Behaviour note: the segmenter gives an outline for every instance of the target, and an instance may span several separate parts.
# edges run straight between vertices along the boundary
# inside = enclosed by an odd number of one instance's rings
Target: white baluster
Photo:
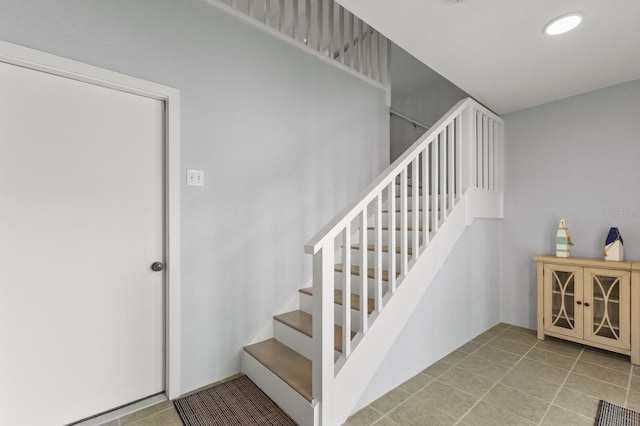
[[[448,171],[447,158],[448,134],[446,126],[445,129],[441,132],[440,137],[440,162],[441,166],[440,187],[440,198],[441,196],[440,206],[442,221],[447,217],[447,181]]]
[[[482,119],[481,114],[478,110],[476,113],[476,127],[475,125],[476,133],[475,138],[476,140],[475,147],[476,177],[476,183],[475,188],[482,188],[482,178],[483,174],[482,163]]]
[[[311,44],[311,26],[312,22],[311,13],[312,12],[311,7],[311,0],[306,0],[305,3],[305,24],[304,22],[305,28],[305,32],[304,43],[310,46]]]
[[[279,13],[278,28],[279,32],[283,33],[283,25],[285,18],[285,1],[283,0],[279,0]]]
[[[453,209],[454,205],[455,185],[455,162],[454,158],[455,140],[455,124],[453,120],[447,127],[448,131],[448,161],[447,194],[448,202],[447,204],[449,209]]]
[[[366,203],[360,216],[360,267],[361,286],[360,291],[360,330],[363,334],[367,332],[368,326],[368,269],[368,252],[367,229],[367,206]]]
[[[265,0],[264,15],[264,22],[267,26],[271,27],[272,25],[271,12],[271,0]]]
[[[431,213],[432,221],[432,228],[434,233],[438,231],[439,227],[438,213],[439,205],[439,198],[438,194],[439,184],[439,153],[438,149],[439,135],[434,138],[431,144],[432,148],[431,156],[432,162],[432,189],[431,193],[432,203],[432,209]]]
[[[331,59],[335,59],[334,55],[335,49],[335,21],[334,0],[328,0],[328,55]]]
[[[388,277],[389,288],[391,293],[395,293],[396,289],[396,257],[395,253],[396,241],[396,217],[395,213],[396,207],[396,177],[394,176],[388,187],[388,230],[389,233],[388,238],[388,244],[391,248],[388,252],[389,267],[388,272],[389,276]]]
[[[354,15],[349,12],[348,16],[349,20],[349,46],[348,50],[349,54],[349,67],[353,69],[355,66],[355,41],[354,37],[355,27],[354,21],[355,19]]]
[[[412,222],[411,238],[412,254],[411,258],[415,260],[419,255],[419,220],[420,216],[419,205],[419,175],[418,156],[416,156],[412,162],[412,173],[411,177],[412,185],[412,201],[411,206],[412,212],[411,216]]]
[[[342,304],[343,328],[342,345],[344,357],[348,357],[351,352],[351,282],[352,275],[351,274],[351,223],[349,220],[345,227],[343,237],[343,266],[342,277],[343,281],[342,296],[343,297]]]
[[[400,173],[400,246],[400,264],[399,269],[401,276],[405,276],[407,272],[408,258],[407,259],[408,243],[408,224],[407,211],[408,207],[407,198],[407,187],[408,183],[407,170],[406,166]],[[390,253],[396,253],[396,247],[390,248],[389,249]]]
[[[322,53],[324,42],[323,14],[324,14],[323,4],[325,0],[317,0],[317,39],[316,50]]]
[[[340,60],[342,64],[346,63],[345,55],[346,57],[346,41],[347,39],[345,31],[346,31],[345,26],[345,14],[346,12],[343,6],[339,6],[339,35],[338,40],[340,52]]]
[[[375,208],[376,208],[374,229],[375,229],[375,273],[375,311],[379,313],[382,309],[382,285],[383,281],[382,273],[383,269],[382,264],[382,235],[383,231],[382,210],[382,190],[376,198]]]
[[[426,143],[425,148],[422,152],[422,186],[421,206],[423,241],[425,246],[428,244],[430,236],[429,230],[430,226],[429,217],[430,201],[429,192],[429,178],[430,174],[429,161],[429,145]],[[419,190],[418,194],[420,194]]]
[[[489,143],[490,145],[489,136],[489,127],[488,117],[485,115],[483,115],[483,132],[482,136],[483,142],[483,155],[482,159],[483,167],[483,182],[482,189],[489,189]]]
[[[456,146],[456,162],[457,166],[456,187],[456,201],[458,201],[462,194],[462,181],[463,183],[462,170],[463,165],[462,158],[463,158],[461,149],[462,131],[462,113],[456,117],[455,122],[456,128],[455,132],[456,136],[455,140]]]
[[[488,170],[488,185],[487,189],[493,191],[495,190],[495,161],[494,157],[495,153],[495,121],[489,118],[488,141],[488,162],[487,166]]]
[[[292,3],[292,37],[295,41],[298,37],[299,31],[299,7],[298,0],[293,0]]]

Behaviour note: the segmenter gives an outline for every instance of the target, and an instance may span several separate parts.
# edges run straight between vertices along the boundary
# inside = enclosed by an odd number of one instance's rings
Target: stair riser
[[[306,294],[300,293],[300,310],[312,314],[312,297]],[[360,327],[360,312],[356,310],[352,309],[351,312],[351,331],[359,331]],[[344,325],[342,311],[343,310],[342,305],[334,304],[334,323],[342,326]]]
[[[367,263],[369,268],[373,268],[375,264],[376,258],[376,252],[367,250]],[[351,253],[351,265],[360,265],[360,250],[353,249]],[[382,270],[389,270],[390,258],[388,252],[382,252]],[[395,257],[396,265],[400,265],[400,254],[396,254]],[[409,260],[411,259],[411,255],[408,255]],[[398,266],[395,267],[398,268]]]
[[[375,230],[369,230],[367,233],[367,238],[368,244],[374,244],[377,237]],[[382,245],[389,247],[389,243],[390,237],[388,230],[382,230]],[[400,236],[400,231],[395,231],[395,243],[396,247],[399,246]],[[408,231],[408,246],[412,248],[412,231]],[[422,232],[419,231],[420,240],[422,238]],[[357,244],[360,242],[357,240],[352,243]],[[388,254],[383,252],[383,258]]]
[[[361,295],[361,280],[360,276],[352,275],[351,278],[351,293]],[[373,298],[376,286],[376,280],[372,279],[367,279],[367,289],[369,298]],[[335,272],[335,288],[343,290],[343,278],[342,273]],[[382,289],[383,295],[388,291],[389,286],[387,281],[382,281]]]
[[[242,350],[242,372],[290,416],[296,422],[302,426],[313,426],[317,414],[315,410],[314,406],[286,383],[279,378],[263,365],[250,355]]]
[[[387,227],[389,222],[388,223],[389,213],[384,211],[382,214],[382,223],[384,227]],[[407,218],[408,226],[413,227],[413,212],[407,212]],[[400,223],[401,213],[396,211],[395,216],[396,223],[395,224],[396,227],[400,227]],[[419,212],[418,216],[418,220],[419,228],[423,226],[422,212]],[[375,226],[374,222],[369,220],[369,226]],[[431,215],[429,215],[429,221],[431,221]]]
[[[274,336],[277,340],[286,345],[303,356],[311,360],[313,356],[312,347],[312,338],[278,321],[274,321]],[[334,362],[340,356],[340,352],[334,350]]]

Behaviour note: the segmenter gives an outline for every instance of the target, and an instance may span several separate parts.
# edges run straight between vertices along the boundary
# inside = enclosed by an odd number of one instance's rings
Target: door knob
[[[151,265],[151,269],[154,271],[158,272],[163,270],[164,266],[162,262],[155,262]]]

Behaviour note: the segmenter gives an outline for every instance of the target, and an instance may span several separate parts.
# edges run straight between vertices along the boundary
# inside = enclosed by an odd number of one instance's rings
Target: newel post
[[[333,241],[326,245],[313,254],[313,290],[312,325],[313,329],[312,390],[313,398],[319,402],[320,425],[332,425],[334,405],[333,401],[334,363],[334,286],[333,282],[334,266],[334,253]]]

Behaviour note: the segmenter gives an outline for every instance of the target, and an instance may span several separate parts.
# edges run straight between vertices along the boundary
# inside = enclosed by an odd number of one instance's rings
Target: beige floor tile
[[[99,426],[120,426],[119,419],[117,419],[102,424]]]
[[[410,397],[410,393],[407,392],[399,388],[396,388],[386,394],[370,404],[371,407],[383,414],[387,414],[394,409],[404,401]]]
[[[471,426],[520,426],[533,424],[526,420],[496,406],[483,401],[481,401],[463,418],[462,423]]]
[[[425,401],[426,403],[435,407],[457,420],[469,410],[477,400],[477,397],[473,397],[446,384],[439,381],[435,381],[420,391],[415,396]]]
[[[538,423],[543,417],[550,403],[506,386],[499,384],[494,387],[483,397],[482,401],[498,406],[509,411],[534,423]]]
[[[382,418],[382,414],[372,408],[368,406],[360,410],[356,413],[349,417],[349,419],[344,424],[344,426],[370,426],[381,418]]]
[[[631,365],[629,357],[624,357],[615,353],[597,350],[588,347],[581,356],[580,359],[585,361],[600,365],[623,372],[628,373],[631,371]]]
[[[434,380],[434,379],[424,374],[420,373],[402,384],[398,387],[412,394],[418,391],[428,384]]]
[[[574,359],[578,357],[584,348],[583,346],[570,342],[558,339],[556,339],[547,336],[544,341],[538,341],[536,348],[545,350],[561,354],[570,357],[574,358]]]
[[[486,359],[495,363],[509,368],[513,366],[520,360],[521,356],[496,348],[486,345],[477,350],[473,355]]]
[[[487,343],[493,339],[497,336],[495,333],[489,332],[485,332],[472,339],[471,341],[475,343],[480,344],[482,345]]]
[[[526,356],[527,358],[542,362],[549,365],[556,367],[565,369],[570,370],[576,362],[576,357],[569,357],[558,353],[540,349],[538,347],[534,347]]]
[[[459,349],[458,349],[443,357],[441,360],[450,364],[455,365],[457,364],[464,359],[470,354]]]
[[[462,352],[469,353],[469,354],[474,352],[483,346],[482,344],[472,341],[471,341],[467,343],[458,348],[458,350]]]
[[[489,329],[486,331],[496,334],[498,334],[512,327],[511,325],[504,323],[499,323]]]
[[[427,404],[422,400],[415,397],[410,397],[387,416],[393,421],[401,425],[405,425],[426,426],[426,425],[441,426],[454,425],[456,420],[437,409]]]
[[[466,393],[477,397],[481,397],[495,382],[487,378],[479,376],[460,368],[456,367],[443,374],[438,380]]]
[[[640,392],[640,376],[634,375],[631,376],[630,389],[635,391],[637,392]]]
[[[390,418],[385,416],[386,417],[383,417],[372,425],[376,426],[394,426],[398,425],[397,423],[393,422]]]
[[[632,365],[632,374],[635,375],[640,375],[640,366],[638,365]]]
[[[587,377],[572,372],[567,379],[565,386],[572,389],[582,392],[600,399],[603,399],[618,405],[624,404],[626,390],[622,388],[612,385]]]
[[[120,418],[120,425],[125,426],[144,418],[148,417],[154,414],[168,409],[169,408],[173,408],[173,402],[166,400],[158,403]]]
[[[499,337],[497,337],[491,341],[486,345],[496,348],[521,356],[528,352],[532,346],[519,343]]]
[[[500,337],[520,343],[532,346],[538,342],[536,335],[528,333],[517,331],[511,328],[501,333]]]
[[[437,378],[438,377],[448,370],[454,366],[444,361],[438,361],[427,368],[421,372],[433,378]]]
[[[556,406],[552,406],[551,408],[544,418],[541,424],[545,426],[593,426],[594,419],[581,416]]]
[[[606,382],[617,386],[626,388],[628,386],[629,378],[629,372],[624,372],[617,370],[607,368],[601,364],[595,364],[583,361],[580,358],[572,371],[579,374]],[[640,377],[638,381],[640,385]]]
[[[572,412],[591,418],[595,418],[597,411],[599,400],[598,398],[579,392],[567,387],[563,387],[554,402],[554,405],[564,408]]]
[[[502,379],[500,383],[546,401],[551,402],[555,396],[560,387],[560,384],[541,379],[537,377],[528,375],[516,370],[510,372]]]
[[[510,325],[512,326],[509,329],[509,331],[513,331],[526,334],[535,336],[537,339],[537,330],[527,328],[514,325]]]
[[[508,367],[502,366],[480,357],[470,355],[457,366],[466,370],[481,376],[486,377],[494,381],[497,381],[503,377],[508,370]]]
[[[133,426],[184,426],[180,418],[175,409],[171,408],[169,409],[155,413],[148,417],[146,417],[131,424]]]
[[[555,367],[536,361],[524,357],[514,368],[514,370],[522,373],[558,384],[562,384],[564,380],[569,372],[566,370]]]
[[[627,396],[627,401],[625,405],[626,407],[635,411],[639,411],[640,413],[640,392],[635,392],[637,391],[630,390]]]

